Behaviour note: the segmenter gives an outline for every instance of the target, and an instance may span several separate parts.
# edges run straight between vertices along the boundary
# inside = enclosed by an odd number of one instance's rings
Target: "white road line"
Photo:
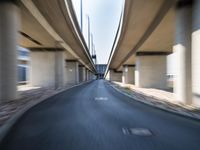
[[[99,101],[107,101],[109,99],[106,97],[95,97],[94,100]]]

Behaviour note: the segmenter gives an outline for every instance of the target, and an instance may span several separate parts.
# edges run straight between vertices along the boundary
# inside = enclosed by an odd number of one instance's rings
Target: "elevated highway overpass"
[[[1,73],[0,78],[0,100],[9,100],[16,99],[17,95],[16,89],[17,77],[17,54],[17,45],[27,48],[31,51],[30,57],[31,61],[30,66],[30,84],[34,86],[49,87],[54,87],[58,88],[70,84],[77,84],[92,79],[96,72],[95,67],[84,39],[79,27],[77,19],[74,12],[71,0],[6,0],[0,1],[0,20],[1,18],[0,33],[1,37],[0,44],[1,57],[0,62],[0,69]]]
[[[174,84],[174,91],[181,103],[190,104],[200,104],[199,93],[200,95],[200,81],[196,76],[200,76],[199,71],[200,62],[197,58],[200,54],[198,50],[200,46],[199,39],[200,39],[198,31],[200,27],[199,10],[200,5],[198,0],[167,0],[169,1],[163,0],[125,0],[124,9],[121,18],[119,26],[108,62],[105,78],[112,81],[119,81],[125,83],[134,84],[138,87],[149,88],[167,89],[167,78],[166,74],[167,68],[167,61],[166,57],[171,53],[175,53],[176,61],[176,72]]]

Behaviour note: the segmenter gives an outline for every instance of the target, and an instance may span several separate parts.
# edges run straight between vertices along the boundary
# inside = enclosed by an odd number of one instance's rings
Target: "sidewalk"
[[[32,87],[28,86],[24,85],[26,86],[18,86],[19,99],[18,97],[18,99],[6,102],[1,102],[0,105],[0,130],[2,126],[17,113],[21,110],[27,107],[30,107],[52,96],[77,85],[69,85],[59,89],[49,88]],[[84,82],[80,84],[87,83],[85,82]]]
[[[198,107],[185,105],[178,102],[176,98],[175,99],[175,94],[173,93],[161,90],[155,89],[139,88],[133,85],[129,84],[124,84],[120,82],[108,82],[111,86],[120,92],[132,98],[134,98],[133,99],[160,109],[175,113],[181,115],[189,117],[195,119],[200,120],[200,108]]]

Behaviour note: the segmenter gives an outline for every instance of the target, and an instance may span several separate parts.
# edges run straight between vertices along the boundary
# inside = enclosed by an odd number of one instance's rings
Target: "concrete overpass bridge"
[[[126,96],[121,92],[116,91],[109,83],[101,80],[96,81],[74,87],[43,100],[43,96],[28,96],[29,103],[22,100],[6,102],[10,107],[0,104],[0,124],[9,117],[4,114],[13,115],[3,127],[0,126],[0,150],[7,150],[56,150],[83,150],[129,150],[133,149],[140,150],[199,150],[199,141],[200,129],[199,114],[177,107],[177,112],[168,105],[163,104],[162,108],[166,111],[152,107],[153,104],[158,105],[158,100],[150,105],[143,104],[143,100],[151,102],[151,98],[138,94]],[[177,73],[175,85],[175,90],[180,99],[187,104],[198,104],[200,91],[199,69],[200,63],[199,55],[200,39],[199,29],[200,25],[200,0],[193,1],[157,0],[125,0],[124,11],[122,15],[118,31],[109,60],[106,75],[107,79],[126,83],[135,84],[140,87],[166,89],[166,56],[172,52],[176,52],[177,62]],[[31,82],[32,86],[53,87],[57,88],[70,84],[76,84],[90,79],[96,71],[85,42],[80,31],[72,6],[71,0],[1,0],[0,5],[0,102],[17,98],[16,88],[17,78],[16,70],[17,66],[17,45],[31,49]],[[174,114],[178,112],[187,116],[196,116],[196,120]],[[26,103],[23,106],[13,106],[18,102]],[[49,93],[40,92],[45,95]]]
[[[96,71],[95,67],[84,39],[79,27],[73,8],[71,0],[22,0],[4,0],[0,2],[0,18],[1,22],[0,27],[0,70],[0,100],[3,101],[15,99],[17,98],[17,92],[16,88],[17,82],[17,45],[27,48],[31,50],[30,79],[31,86],[50,87],[61,87],[67,84],[77,84],[92,79]]]
[[[200,20],[199,16],[200,2],[199,0],[166,0],[125,0],[124,9],[119,26],[108,62],[108,66],[106,72],[106,79],[113,81],[119,81],[125,83],[134,84],[139,87],[152,88],[167,89],[167,78],[166,73],[167,69],[166,64],[166,57],[171,53],[175,53],[176,59],[176,74],[174,84],[174,90],[180,102],[191,105],[191,104],[198,105],[200,104],[200,82],[199,78],[200,74],[199,70],[200,62],[199,55],[200,41],[199,43],[200,36],[199,32],[200,26]]]

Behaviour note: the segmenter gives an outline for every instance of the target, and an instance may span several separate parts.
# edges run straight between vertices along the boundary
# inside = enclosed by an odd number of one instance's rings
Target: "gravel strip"
[[[175,101],[171,95],[173,94],[168,92],[165,92],[157,90],[157,94],[156,92],[145,92],[148,90],[143,90],[135,88],[131,88],[129,85],[127,86],[121,83],[115,82],[107,82],[108,84],[118,91],[127,96],[133,98],[133,99],[138,101],[152,106],[167,111],[175,113],[179,115],[185,116],[193,119],[200,120],[200,108],[196,107],[197,108],[193,107],[181,104],[182,103],[173,102]],[[167,94],[169,93],[169,96]],[[164,96],[161,95],[163,94]]]

